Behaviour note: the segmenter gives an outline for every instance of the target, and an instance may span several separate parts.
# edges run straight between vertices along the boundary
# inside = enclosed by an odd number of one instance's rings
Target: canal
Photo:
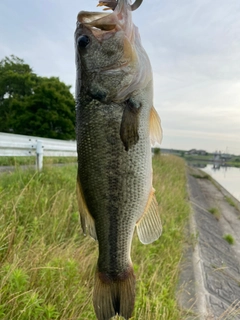
[[[215,164],[206,164],[208,165],[204,168],[200,168],[202,170],[210,175],[221,185],[237,199],[240,201],[240,168],[214,165]]]

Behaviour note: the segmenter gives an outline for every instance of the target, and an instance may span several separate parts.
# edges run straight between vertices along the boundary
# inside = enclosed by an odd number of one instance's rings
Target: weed
[[[36,161],[36,160],[35,156],[23,157],[15,157],[11,156],[13,157],[0,157],[0,166],[12,166],[31,165],[35,165]],[[46,164],[56,164],[71,163],[75,163],[77,162],[77,158],[75,157],[44,157],[43,159],[43,163]]]
[[[198,231],[195,233],[191,233],[189,238],[188,241],[194,248],[197,244],[199,239],[199,233]]]
[[[92,305],[92,291],[94,283],[94,276],[97,260],[97,243],[89,237],[84,237],[80,229],[75,189],[77,167],[71,166],[45,168],[41,173],[36,173],[30,170],[25,171],[17,170],[10,174],[1,174],[0,185],[0,283],[1,298],[0,303],[0,318],[4,320],[13,319],[21,320],[32,319],[56,319],[60,320],[73,319],[79,320],[84,319],[94,320],[95,316]],[[184,319],[175,299],[175,290],[178,279],[179,265],[183,252],[185,224],[189,213],[189,206],[187,200],[185,165],[182,159],[170,156],[166,157],[154,156],[153,160],[154,182],[163,225],[163,234],[159,240],[148,246],[142,245],[135,235],[132,247],[132,258],[138,283],[134,319],[143,320],[175,320]]]
[[[223,237],[230,245],[234,244],[235,241],[234,240],[233,236],[229,234],[224,235]]]
[[[219,220],[221,215],[219,209],[215,207],[213,207],[208,210],[208,211],[215,216],[216,219]]]
[[[230,205],[234,207],[236,207],[236,205],[232,198],[227,196],[225,196],[225,199],[229,204]]]
[[[206,179],[210,180],[210,176],[207,174],[193,174],[195,173],[191,174],[191,176],[195,177],[193,178],[202,179]]]

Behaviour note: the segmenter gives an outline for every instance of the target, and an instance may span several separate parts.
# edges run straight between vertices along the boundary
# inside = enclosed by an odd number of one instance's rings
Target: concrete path
[[[215,181],[200,170],[189,168],[188,179],[189,198],[192,209],[188,233],[189,244],[186,249],[186,256],[183,263],[181,277],[179,295],[178,293],[179,302],[183,309],[190,310],[188,319],[210,320],[211,319],[240,319],[240,203]],[[223,238],[228,235],[229,240],[234,240],[234,244],[231,244]]]

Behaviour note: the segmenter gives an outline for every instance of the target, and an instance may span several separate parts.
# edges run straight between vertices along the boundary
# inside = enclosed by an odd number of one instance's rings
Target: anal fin
[[[137,233],[140,241],[144,244],[148,244],[153,242],[158,239],[161,235],[162,231],[162,226],[158,208],[158,204],[155,195],[155,191],[153,188],[150,194],[147,205],[144,213],[140,219],[137,223]]]
[[[79,176],[77,179],[77,196],[78,204],[80,215],[81,225],[84,235],[88,234],[93,238],[96,240],[97,240],[97,238],[95,226],[95,222],[93,218],[89,212],[84,198],[80,181]]]

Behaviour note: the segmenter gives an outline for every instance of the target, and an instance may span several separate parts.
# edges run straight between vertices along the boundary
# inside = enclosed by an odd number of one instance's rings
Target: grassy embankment
[[[36,157],[35,156],[31,156],[29,157],[0,157],[0,166],[12,166],[31,165],[35,165],[36,159]],[[47,165],[56,164],[75,163],[77,162],[77,158],[75,157],[43,157],[43,164]]]
[[[213,155],[209,154],[211,155],[207,154],[209,155],[184,155],[183,158],[188,162],[204,164],[207,162],[209,163],[213,162]],[[231,159],[227,160],[227,161],[222,163],[222,165],[230,166],[235,167],[240,167],[240,157],[238,156],[232,156]]]
[[[45,168],[42,173],[35,173],[31,171],[17,171],[10,174],[1,174],[0,185],[0,319],[7,320],[43,320],[47,319],[76,320],[95,319],[91,300],[97,254],[97,243],[88,237],[84,237],[80,229],[75,193],[75,186],[76,166]],[[133,320],[179,320],[184,318],[176,303],[175,292],[178,276],[178,268],[185,240],[183,231],[189,211],[185,182],[185,163],[179,158],[170,156],[166,157],[157,157],[153,158],[154,176],[154,186],[157,191],[157,199],[160,204],[163,227],[163,234],[159,240],[152,244],[147,246],[142,245],[135,235],[132,248],[132,258],[137,278],[137,295]]]
[[[35,165],[36,157],[34,156],[30,157],[0,157],[0,166],[12,166],[31,165]],[[203,164],[206,164],[206,162],[211,163],[213,159],[213,155],[212,154],[202,155],[184,155],[183,152],[179,152],[178,154],[176,153],[177,156],[184,158],[187,162]],[[57,164],[70,163],[74,163],[77,161],[76,157],[44,157],[42,162],[46,165]],[[223,164],[227,166],[240,167],[240,156],[234,156]]]

